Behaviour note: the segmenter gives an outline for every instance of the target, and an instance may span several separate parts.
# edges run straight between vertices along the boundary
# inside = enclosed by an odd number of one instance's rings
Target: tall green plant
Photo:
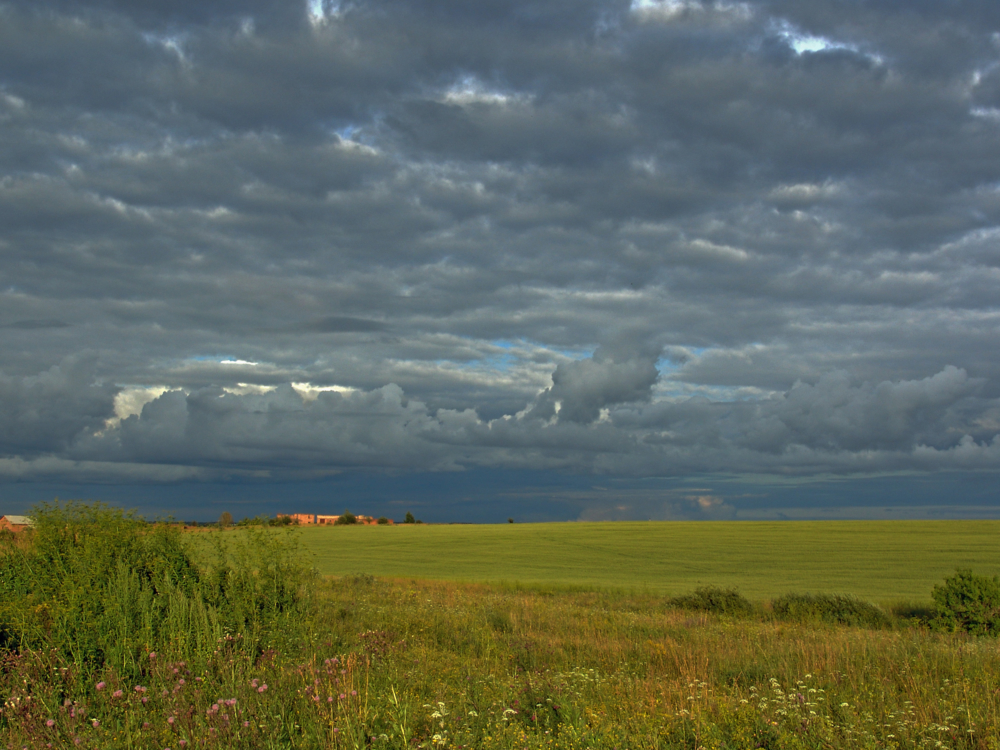
[[[75,664],[88,668],[112,666],[127,673],[138,671],[144,653],[156,650],[194,661],[207,659],[221,638],[237,637],[242,648],[259,654],[274,641],[305,626],[312,603],[310,573],[285,541],[262,530],[241,535],[236,544],[226,548],[219,532],[214,557],[199,565],[177,527],[166,524],[149,525],[135,515],[100,504],[73,502],[38,505],[33,511],[34,527],[26,541],[4,542],[0,554],[0,647],[17,650],[57,650]]]
[[[945,579],[944,585],[935,586],[931,593],[937,610],[932,624],[936,629],[948,631],[964,631],[974,635],[1000,635],[1000,576],[989,577],[975,574],[969,569],[959,569],[954,576]]]

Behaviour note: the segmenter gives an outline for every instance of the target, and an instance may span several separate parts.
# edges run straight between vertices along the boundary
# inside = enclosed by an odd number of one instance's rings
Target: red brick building
[[[16,533],[32,526],[33,522],[29,517],[17,515],[5,515],[0,517],[0,529],[10,530]]]

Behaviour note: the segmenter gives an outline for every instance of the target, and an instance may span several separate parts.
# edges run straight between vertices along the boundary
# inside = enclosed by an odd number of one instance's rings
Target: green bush
[[[787,594],[772,601],[772,610],[779,619],[797,621],[817,621],[848,625],[881,628],[889,626],[891,621],[886,612],[876,605],[849,595],[833,594]]]
[[[335,522],[335,525],[353,525],[357,524],[357,517],[348,510],[345,510],[344,513],[339,516]]]
[[[959,569],[954,576],[945,579],[945,584],[933,587],[932,595],[935,605],[935,615],[931,624],[935,629],[949,631],[963,631],[975,635],[988,635],[995,636],[1000,634],[1000,577],[990,577],[973,574],[970,569]]]
[[[702,587],[689,594],[671,598],[670,603],[674,606],[686,609],[706,611],[721,614],[735,616],[745,616],[753,613],[753,605],[735,589],[726,589],[718,587]]]
[[[213,539],[214,560],[199,566],[179,528],[170,524],[148,524],[133,514],[99,504],[72,502],[37,505],[33,512],[34,528],[15,542],[0,542],[0,647],[15,650],[56,650],[74,664],[90,669],[111,666],[125,673],[137,671],[144,652],[159,651],[196,662],[208,657],[223,637],[239,638],[241,648],[260,654],[278,637],[302,628],[312,605],[310,573],[297,559],[295,550],[272,533],[252,530],[240,535],[197,535],[199,540]]]

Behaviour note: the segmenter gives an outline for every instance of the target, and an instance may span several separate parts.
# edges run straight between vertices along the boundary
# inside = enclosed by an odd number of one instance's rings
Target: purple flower
[[[106,687],[106,683],[102,681],[101,681],[96,684],[96,689],[97,691],[101,691]]]
[[[54,727],[56,722],[52,719],[48,719],[46,722],[46,726],[50,728]]]
[[[100,721],[96,718],[91,721],[92,725],[95,729],[99,727],[100,725]]]
[[[114,691],[112,695],[113,698],[117,698],[122,697],[123,693],[123,691],[119,689],[119,690]]]
[[[157,656],[156,652],[150,652],[149,657],[152,660],[156,658]]]

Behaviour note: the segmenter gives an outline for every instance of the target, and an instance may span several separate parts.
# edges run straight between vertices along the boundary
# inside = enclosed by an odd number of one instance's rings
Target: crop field
[[[492,582],[590,589],[614,588],[675,596],[703,585],[736,587],[746,596],[757,601],[790,592],[847,593],[877,601],[929,601],[931,589],[958,568],[967,567],[988,575],[1000,574],[1000,521],[700,522],[637,522],[300,528],[302,541],[321,575],[369,574],[383,577]]]

